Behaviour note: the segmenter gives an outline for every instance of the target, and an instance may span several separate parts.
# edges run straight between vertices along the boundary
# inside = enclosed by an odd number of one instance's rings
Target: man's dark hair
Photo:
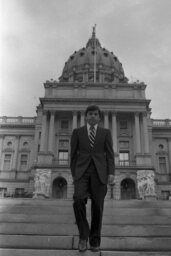
[[[85,117],[89,111],[96,111],[97,110],[99,114],[100,119],[101,117],[101,112],[100,108],[96,105],[92,105],[88,106],[85,112]]]

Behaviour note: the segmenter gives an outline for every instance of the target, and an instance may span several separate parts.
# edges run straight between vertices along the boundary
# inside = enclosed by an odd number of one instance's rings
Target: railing
[[[119,160],[119,166],[127,167],[128,166],[135,166],[136,164],[136,162],[135,161],[123,160]]]
[[[36,117],[24,117],[20,116],[16,117],[12,117],[2,116],[4,117],[0,117],[0,124],[35,124]]]
[[[53,163],[51,163],[55,166],[69,166],[70,165],[70,161],[68,160],[53,160]]]
[[[156,127],[167,127],[171,126],[171,120],[169,119],[152,119],[152,125]]]

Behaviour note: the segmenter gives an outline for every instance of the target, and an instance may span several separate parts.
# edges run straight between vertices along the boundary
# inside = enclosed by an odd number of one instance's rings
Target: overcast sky
[[[126,76],[132,81],[139,80],[147,84],[146,95],[147,99],[151,99],[152,118],[159,119],[171,118],[171,0],[0,0],[0,60],[0,116],[36,116],[36,107],[39,103],[39,97],[44,97],[44,81],[52,79],[57,80],[61,74],[64,64],[72,53],[85,46],[92,33],[93,24],[97,24],[96,31],[96,35],[102,46],[115,54],[123,65]]]

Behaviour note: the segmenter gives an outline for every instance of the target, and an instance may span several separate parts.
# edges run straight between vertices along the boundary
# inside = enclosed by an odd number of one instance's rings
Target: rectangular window
[[[161,196],[162,198],[160,199],[165,200],[169,200],[170,195],[170,191],[161,191]]]
[[[26,170],[27,169],[28,159],[28,155],[26,154],[21,154],[20,165],[20,169],[22,170]]]
[[[7,193],[7,188],[3,187],[1,187],[0,190],[0,197],[5,197]]]
[[[120,123],[120,129],[128,129],[128,122],[125,120],[121,120]]]
[[[167,157],[159,157],[159,165],[160,173],[162,174],[166,174],[167,172],[166,158]]]
[[[15,196],[18,197],[22,197],[24,194],[24,188],[16,188],[15,191]]]
[[[69,154],[68,152],[69,151],[59,150],[58,154],[59,164],[62,165],[67,165],[68,163],[69,158]]]
[[[68,140],[63,139],[59,140],[59,147],[65,148],[69,146],[69,140]]]
[[[38,152],[40,152],[40,144],[38,144]]]
[[[129,147],[129,142],[127,141],[120,141],[119,144],[120,145],[120,149],[128,149]]]
[[[129,166],[129,152],[120,152],[119,155],[119,162],[121,166]]]
[[[4,164],[3,169],[6,170],[10,170],[11,168],[11,156],[13,155],[9,154],[5,154],[4,159]]]
[[[61,120],[61,129],[68,129],[69,127],[69,120]]]

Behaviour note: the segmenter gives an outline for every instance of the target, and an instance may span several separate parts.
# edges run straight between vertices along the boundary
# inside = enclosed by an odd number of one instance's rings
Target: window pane
[[[129,153],[120,153],[120,160],[126,161],[124,160],[129,160]]]
[[[69,120],[61,120],[61,128],[64,129],[68,129],[69,127]]]
[[[164,174],[167,172],[166,159],[165,157],[159,157],[159,164],[160,172]]]
[[[120,141],[119,146],[120,144],[120,149],[128,149],[129,147],[129,142],[127,141]]]
[[[129,166],[129,152],[120,152],[119,157],[119,162],[121,166]]]
[[[59,140],[59,146],[62,147],[68,147],[69,143],[69,140]]]
[[[120,129],[127,129],[128,128],[127,121],[126,120],[122,120],[121,122],[120,120]]]
[[[7,188],[5,187],[0,187],[0,197],[4,197],[7,193]]]
[[[69,156],[68,151],[59,151],[58,155],[59,163],[60,164],[64,165],[67,164],[68,164],[68,162]]]
[[[4,164],[3,169],[6,170],[10,170],[11,164],[11,154],[5,154],[4,159]]]
[[[22,170],[26,170],[27,168],[28,159],[28,155],[27,154],[23,154],[21,155],[20,168]]]

